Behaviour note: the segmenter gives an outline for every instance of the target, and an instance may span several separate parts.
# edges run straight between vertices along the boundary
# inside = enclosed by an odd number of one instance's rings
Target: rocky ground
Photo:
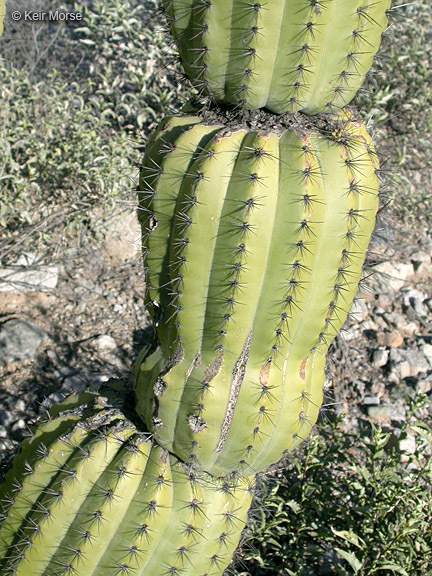
[[[0,269],[0,449],[4,468],[12,451],[24,438],[27,424],[51,404],[67,394],[127,373],[139,349],[151,336],[152,332],[143,303],[143,280],[139,252],[139,231],[133,212],[123,212],[104,225],[108,231],[104,239],[73,248],[62,262],[39,263],[35,254],[22,255],[16,266]],[[355,428],[364,419],[396,430],[405,416],[409,399],[417,390],[432,397],[432,237],[425,233],[418,239],[409,229],[399,226],[386,226],[385,234],[379,233],[371,250],[371,267],[350,317],[333,348],[329,363],[329,390],[326,411],[346,412],[346,425]],[[432,404],[421,417],[432,419]]]
[[[23,439],[27,424],[54,401],[89,384],[96,385],[114,376],[121,376],[129,371],[133,360],[142,345],[152,334],[143,302],[143,282],[139,251],[139,229],[133,212],[121,212],[103,225],[107,231],[104,239],[98,238],[73,247],[65,259],[56,263],[32,262],[36,256],[31,254],[21,258],[15,267],[0,268],[0,454],[7,460],[7,452]]]
[[[364,287],[352,309],[350,318],[338,338],[333,357],[333,389],[336,410],[345,412],[347,416],[345,425],[355,428],[361,419],[367,419],[382,426],[396,431],[405,417],[410,398],[421,392],[432,398],[432,238],[425,233],[421,238],[413,236],[407,228],[399,226],[393,229],[386,227],[384,235],[371,248],[371,259],[378,263],[370,267],[370,276],[365,278]],[[430,421],[432,417],[432,402],[428,409],[420,416]]]

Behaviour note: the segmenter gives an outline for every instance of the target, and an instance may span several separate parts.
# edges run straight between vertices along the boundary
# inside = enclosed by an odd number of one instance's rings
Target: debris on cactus
[[[381,42],[381,36],[387,25],[387,15],[392,0],[272,0],[264,2],[237,0],[162,0],[170,29],[175,39],[185,72],[195,87],[203,94],[209,95],[218,103],[232,104],[247,109],[266,108],[275,113],[303,111],[308,114],[333,112],[349,103],[362,84],[372,64]]]
[[[252,479],[240,478],[224,481],[194,472],[155,444],[148,433],[141,433],[118,406],[120,399],[93,393],[85,393],[67,398],[62,404],[54,406],[22,445],[0,490],[1,515],[0,524],[0,573],[5,576],[54,576],[67,575],[86,576],[147,575],[158,576],[183,574],[193,576],[221,575],[230,562],[246,522],[252,495]]]
[[[240,114],[241,126],[211,111],[195,116],[176,116],[165,118],[150,140],[142,166],[139,189],[139,216],[142,227],[147,289],[147,303],[155,325],[159,345],[151,354],[143,353],[135,366],[137,411],[162,446],[190,465],[220,477],[235,471],[248,475],[264,470],[307,437],[316,419],[322,402],[326,351],[346,318],[356,292],[378,207],[379,167],[372,140],[363,125],[344,111],[331,120],[326,116],[315,119],[301,115],[278,117],[259,111],[266,129],[260,127],[252,113],[249,128],[246,115]]]

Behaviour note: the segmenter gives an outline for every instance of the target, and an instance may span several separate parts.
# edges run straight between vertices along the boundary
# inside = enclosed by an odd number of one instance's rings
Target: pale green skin
[[[221,575],[231,560],[246,522],[252,495],[252,479],[242,478],[230,484],[228,492],[223,483],[203,473],[192,480],[184,466],[138,431],[118,410],[107,407],[105,400],[92,393],[70,399],[52,412],[52,419],[41,424],[35,430],[33,438],[24,442],[0,491],[0,502],[5,515],[0,527],[0,573],[4,576],[55,576],[72,574],[78,576],[116,576],[122,574],[137,576],[163,576],[170,573],[191,576]],[[35,508],[41,504],[49,511],[49,518]],[[26,475],[24,471],[25,460],[31,465],[33,472]],[[46,455],[37,452],[43,444],[46,448]],[[103,517],[99,520],[92,517],[98,510]],[[89,531],[91,537],[85,538],[82,531]],[[79,448],[88,450],[88,457]],[[61,496],[54,496],[61,489]]]
[[[0,0],[0,37],[3,31],[3,23],[6,12],[6,0]]]
[[[154,434],[157,442],[181,459],[217,477],[238,469],[243,475],[263,471],[306,438],[318,416],[323,397],[325,352],[346,318],[357,289],[378,206],[377,161],[371,139],[362,124],[348,121],[335,135],[345,134],[348,138],[346,146],[316,133],[301,136],[289,130],[281,134],[232,131],[201,124],[198,116],[166,118],[149,143],[140,178],[140,217],[143,229],[148,303],[155,322],[160,345],[148,358],[144,351],[135,368],[137,411]],[[244,379],[236,371],[250,335],[249,349],[244,358]],[[157,220],[157,227],[148,234],[151,213]],[[252,210],[245,204],[249,198],[257,199]],[[240,226],[246,221],[251,229],[243,234]],[[237,277],[233,270],[235,263],[243,265]],[[184,202],[193,195],[198,201],[194,204]],[[186,215],[191,219],[191,226],[183,226]],[[264,155],[256,157],[255,149],[263,149]],[[302,172],[311,166],[311,176]],[[229,285],[237,278],[239,286]],[[242,243],[246,250],[237,252]]]
[[[175,39],[186,74],[194,85],[217,101],[255,109],[264,107],[275,113],[302,111],[311,115],[323,112],[333,112],[349,103],[362,84],[381,43],[381,36],[387,25],[387,12],[391,5],[391,0],[320,0],[314,7],[309,0],[267,0],[260,2],[240,0],[212,0],[206,9],[204,0],[162,0]],[[260,4],[260,8],[254,11],[253,4]]]

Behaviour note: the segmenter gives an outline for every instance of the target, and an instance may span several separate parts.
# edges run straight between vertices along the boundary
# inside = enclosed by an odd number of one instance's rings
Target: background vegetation
[[[74,24],[14,22],[8,17],[0,44],[0,266],[14,264],[22,252],[31,249],[41,262],[54,262],[107,234],[107,217],[133,207],[136,170],[148,135],[164,113],[179,109],[191,91],[182,78],[154,0],[90,0],[78,3],[53,0],[49,8],[83,12],[84,21]],[[409,435],[416,440],[409,451],[400,450],[395,431],[384,431],[364,425],[360,436],[344,432],[340,419],[328,412],[311,441],[289,461],[285,470],[274,471],[263,480],[248,537],[237,565],[230,571],[237,576],[375,575],[400,574],[408,576],[432,574],[432,472],[430,458],[432,431],[421,419],[424,396],[411,401],[411,412],[404,428],[396,433],[400,440]],[[392,32],[387,36],[374,73],[356,102],[361,116],[373,126],[386,173],[389,196],[394,200],[387,208],[388,220],[413,224],[418,234],[430,227],[432,208],[432,70],[430,48],[432,37],[432,9],[429,0],[394,3]],[[45,0],[19,0],[8,2],[8,9],[46,10]]]

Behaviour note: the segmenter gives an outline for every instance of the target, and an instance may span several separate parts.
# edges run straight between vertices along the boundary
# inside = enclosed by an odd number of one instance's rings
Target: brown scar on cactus
[[[233,368],[229,398],[224,418],[221,427],[221,431],[218,443],[214,451],[217,453],[222,450],[231,425],[239,395],[241,386],[246,372],[247,363],[249,359],[250,347],[252,336],[252,332],[249,332],[242,351]]]

